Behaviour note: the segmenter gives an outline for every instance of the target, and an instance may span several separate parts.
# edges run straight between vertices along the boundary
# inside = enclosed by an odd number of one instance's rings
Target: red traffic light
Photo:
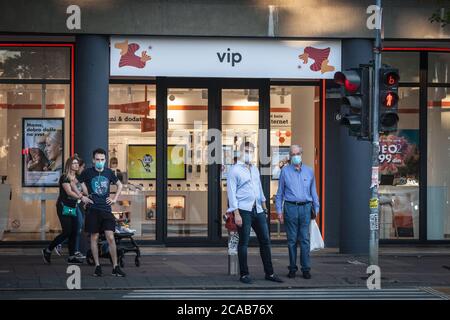
[[[390,108],[396,105],[399,99],[397,94],[395,92],[391,92],[391,90],[389,93],[388,91],[383,100],[383,105],[388,108]]]
[[[346,91],[351,93],[355,93],[359,88],[361,83],[361,79],[359,75],[356,71],[350,70],[348,71],[340,72],[336,72],[334,75],[334,80],[337,84],[342,85],[343,85]]]
[[[397,72],[393,71],[389,71],[384,74],[384,81],[385,85],[390,86],[394,86],[398,84],[399,80],[399,75]]]

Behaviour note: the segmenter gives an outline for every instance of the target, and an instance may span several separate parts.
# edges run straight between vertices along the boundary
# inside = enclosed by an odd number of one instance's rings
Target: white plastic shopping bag
[[[310,251],[312,251],[319,250],[324,248],[324,243],[318,226],[315,220],[313,219],[310,224]]]

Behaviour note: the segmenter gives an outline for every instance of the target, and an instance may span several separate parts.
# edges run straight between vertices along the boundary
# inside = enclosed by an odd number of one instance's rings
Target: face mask
[[[301,155],[296,155],[292,157],[292,162],[294,165],[298,165],[302,162],[302,158]]]
[[[244,156],[244,162],[247,164],[251,162],[253,157],[253,155],[249,153],[245,153]]]
[[[102,161],[98,162],[95,162],[95,165],[96,169],[101,170],[103,170],[105,163]]]

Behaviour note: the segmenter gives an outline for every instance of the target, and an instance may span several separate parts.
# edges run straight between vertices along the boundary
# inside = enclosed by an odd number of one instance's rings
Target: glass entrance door
[[[167,120],[168,124],[167,135],[167,217],[167,238],[206,238],[208,234],[208,176],[206,159],[208,118],[208,88],[177,87],[167,89]]]
[[[259,144],[258,137],[260,132],[259,128],[260,90],[256,89],[230,88],[232,89],[221,89],[221,115],[222,121],[221,125],[222,133],[222,156],[221,173],[220,177],[221,181],[221,212],[224,213],[228,210],[227,185],[227,178],[231,167],[239,160],[240,154],[240,147],[242,143],[251,142],[255,147],[255,159],[253,159],[253,164],[259,166]],[[228,232],[226,228],[224,219],[221,219],[221,233],[223,237],[228,237]]]

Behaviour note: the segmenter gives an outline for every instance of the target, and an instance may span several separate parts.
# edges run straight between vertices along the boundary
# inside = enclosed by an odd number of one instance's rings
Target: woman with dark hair
[[[62,231],[50,244],[47,248],[42,249],[43,258],[45,263],[50,264],[51,262],[51,252],[57,245],[62,243],[65,239],[69,239],[69,254],[68,263],[82,263],[83,260],[75,256],[75,247],[78,223],[76,209],[78,199],[88,204],[91,200],[90,199],[73,190],[71,185],[76,179],[76,174],[79,168],[79,157],[73,156],[66,161],[63,173],[59,181],[59,196],[56,205],[57,213],[61,223]]]
[[[86,258],[85,254],[87,250],[86,237],[84,233],[83,234],[85,215],[85,209],[83,205],[80,200],[78,200],[77,211],[77,218],[78,222],[76,238],[75,245],[75,255],[77,258],[84,259]],[[76,154],[73,156],[78,157],[79,164],[79,168],[76,174],[76,178],[71,184],[72,190],[74,190],[78,195],[82,195],[82,189],[81,184],[78,180],[78,178],[81,174],[85,168],[85,161]]]

